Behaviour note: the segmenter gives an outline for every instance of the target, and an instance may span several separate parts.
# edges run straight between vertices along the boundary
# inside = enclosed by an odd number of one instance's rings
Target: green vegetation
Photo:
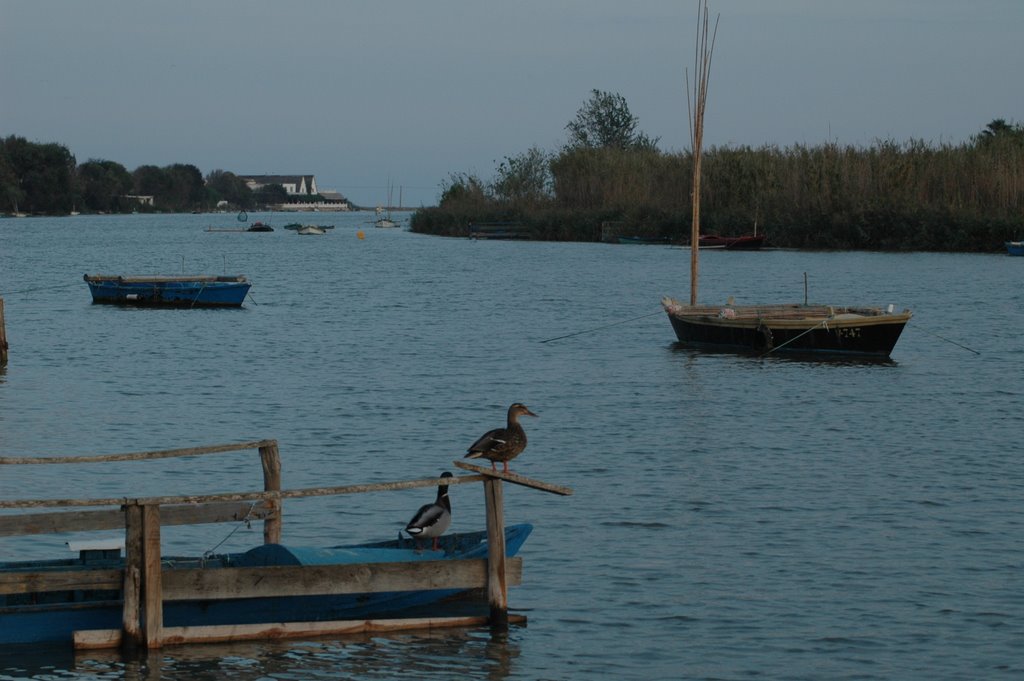
[[[967,143],[934,145],[916,139],[908,142],[879,141],[867,148],[826,143],[818,146],[713,147],[702,152],[701,231],[734,236],[758,229],[777,247],[884,250],[998,251],[1005,240],[1024,237],[1024,126],[996,119]],[[688,153],[663,153],[638,128],[623,98],[596,90],[566,127],[570,141],[554,154],[535,148],[499,163],[492,183],[466,173],[451,174],[437,207],[418,210],[410,221],[413,231],[452,236],[466,236],[471,222],[513,222],[529,228],[538,239],[592,241],[600,239],[602,223],[615,222],[624,234],[667,237],[679,243],[688,242],[690,230],[692,156]]]
[[[35,143],[14,135],[0,139],[0,212],[58,215],[65,215],[72,211],[110,213],[139,211],[182,212],[214,209],[219,205],[239,209],[249,209],[282,201],[287,192],[279,185],[268,185],[254,194],[240,177],[223,170],[214,170],[204,178],[196,165],[178,163],[162,167],[143,165],[130,172],[121,164],[110,160],[92,159],[80,165],[65,146],[55,143]],[[139,201],[139,196],[153,196],[153,206]]]

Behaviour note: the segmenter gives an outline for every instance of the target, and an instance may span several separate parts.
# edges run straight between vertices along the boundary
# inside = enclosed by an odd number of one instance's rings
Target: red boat
[[[699,236],[699,248],[716,248],[734,250],[753,250],[760,249],[765,240],[765,235],[749,235],[730,237],[707,234]]]

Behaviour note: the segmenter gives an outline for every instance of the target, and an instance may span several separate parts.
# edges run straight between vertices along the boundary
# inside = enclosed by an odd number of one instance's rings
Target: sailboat
[[[387,199],[387,208],[377,205],[376,210],[377,219],[374,223],[375,227],[380,228],[393,228],[398,226],[398,223],[391,218],[392,191],[392,186],[389,179]]]
[[[680,345],[694,348],[734,351],[750,351],[766,354],[776,352],[858,356],[888,358],[912,314],[909,310],[894,312],[892,304],[885,308],[807,304],[806,285],[804,304],[736,305],[731,295],[724,305],[697,305],[700,231],[701,152],[708,81],[717,25],[709,38],[709,16],[705,0],[699,10],[692,100],[688,82],[687,96],[693,158],[692,195],[693,205],[691,243],[691,288],[689,304],[667,296],[661,300]]]

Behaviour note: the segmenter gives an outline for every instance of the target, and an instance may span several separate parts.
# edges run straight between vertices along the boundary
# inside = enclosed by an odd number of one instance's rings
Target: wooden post
[[[259,447],[259,451],[264,475],[264,490],[270,492],[280,492],[282,483],[279,450],[276,440]],[[264,544],[280,544],[282,524],[282,499],[278,496],[274,498],[266,500],[268,514],[264,521]]]
[[[0,298],[0,367],[7,365],[8,359],[8,345],[6,335],[4,315],[4,302],[2,298]]]
[[[143,553],[144,561],[142,573],[142,584],[144,612],[144,631],[145,643],[148,648],[158,648],[162,646],[163,630],[163,607],[161,561],[160,505],[147,504],[142,507],[143,533]]]
[[[142,508],[137,501],[133,502],[122,507],[125,515],[125,547],[126,551],[123,584],[122,647],[127,651],[133,651],[144,644],[140,606],[141,584],[142,569],[144,565]]]
[[[503,511],[503,492],[501,479],[489,478],[484,481],[488,551],[488,572],[487,587],[490,610],[490,624],[492,629],[502,631],[508,630],[508,606],[506,564],[506,550]]]

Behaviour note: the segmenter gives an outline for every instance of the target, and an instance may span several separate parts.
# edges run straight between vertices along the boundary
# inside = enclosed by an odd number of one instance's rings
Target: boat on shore
[[[85,274],[83,278],[89,286],[93,303],[163,307],[240,307],[252,286],[244,275],[219,276],[215,275],[183,275],[177,276],[149,275],[95,275]]]
[[[445,606],[462,611],[473,606],[486,612],[486,598],[480,599],[479,589],[434,588],[426,581],[420,588],[323,595],[279,595],[251,598],[203,599],[198,592],[193,600],[170,600],[163,605],[164,627],[200,627],[302,622],[329,622],[343,620],[394,619],[417,615],[428,605],[432,617]],[[204,556],[166,556],[160,559],[164,585],[188,582],[191,574],[226,571],[225,577],[244,574],[255,568],[293,568],[299,566],[352,566],[357,570],[388,569],[388,565],[421,562],[464,561],[488,558],[487,532],[483,531],[441,536],[438,550],[418,550],[412,538],[327,548],[296,547],[265,543],[246,552]],[[59,590],[0,594],[0,644],[70,643],[75,631],[120,629],[124,608],[122,590],[108,588]],[[78,558],[0,563],[0,581],[8,574],[14,579],[19,575],[94,571],[105,577],[123,572],[125,562],[118,547],[80,548]],[[533,529],[529,523],[505,527],[506,556],[515,556]]]

